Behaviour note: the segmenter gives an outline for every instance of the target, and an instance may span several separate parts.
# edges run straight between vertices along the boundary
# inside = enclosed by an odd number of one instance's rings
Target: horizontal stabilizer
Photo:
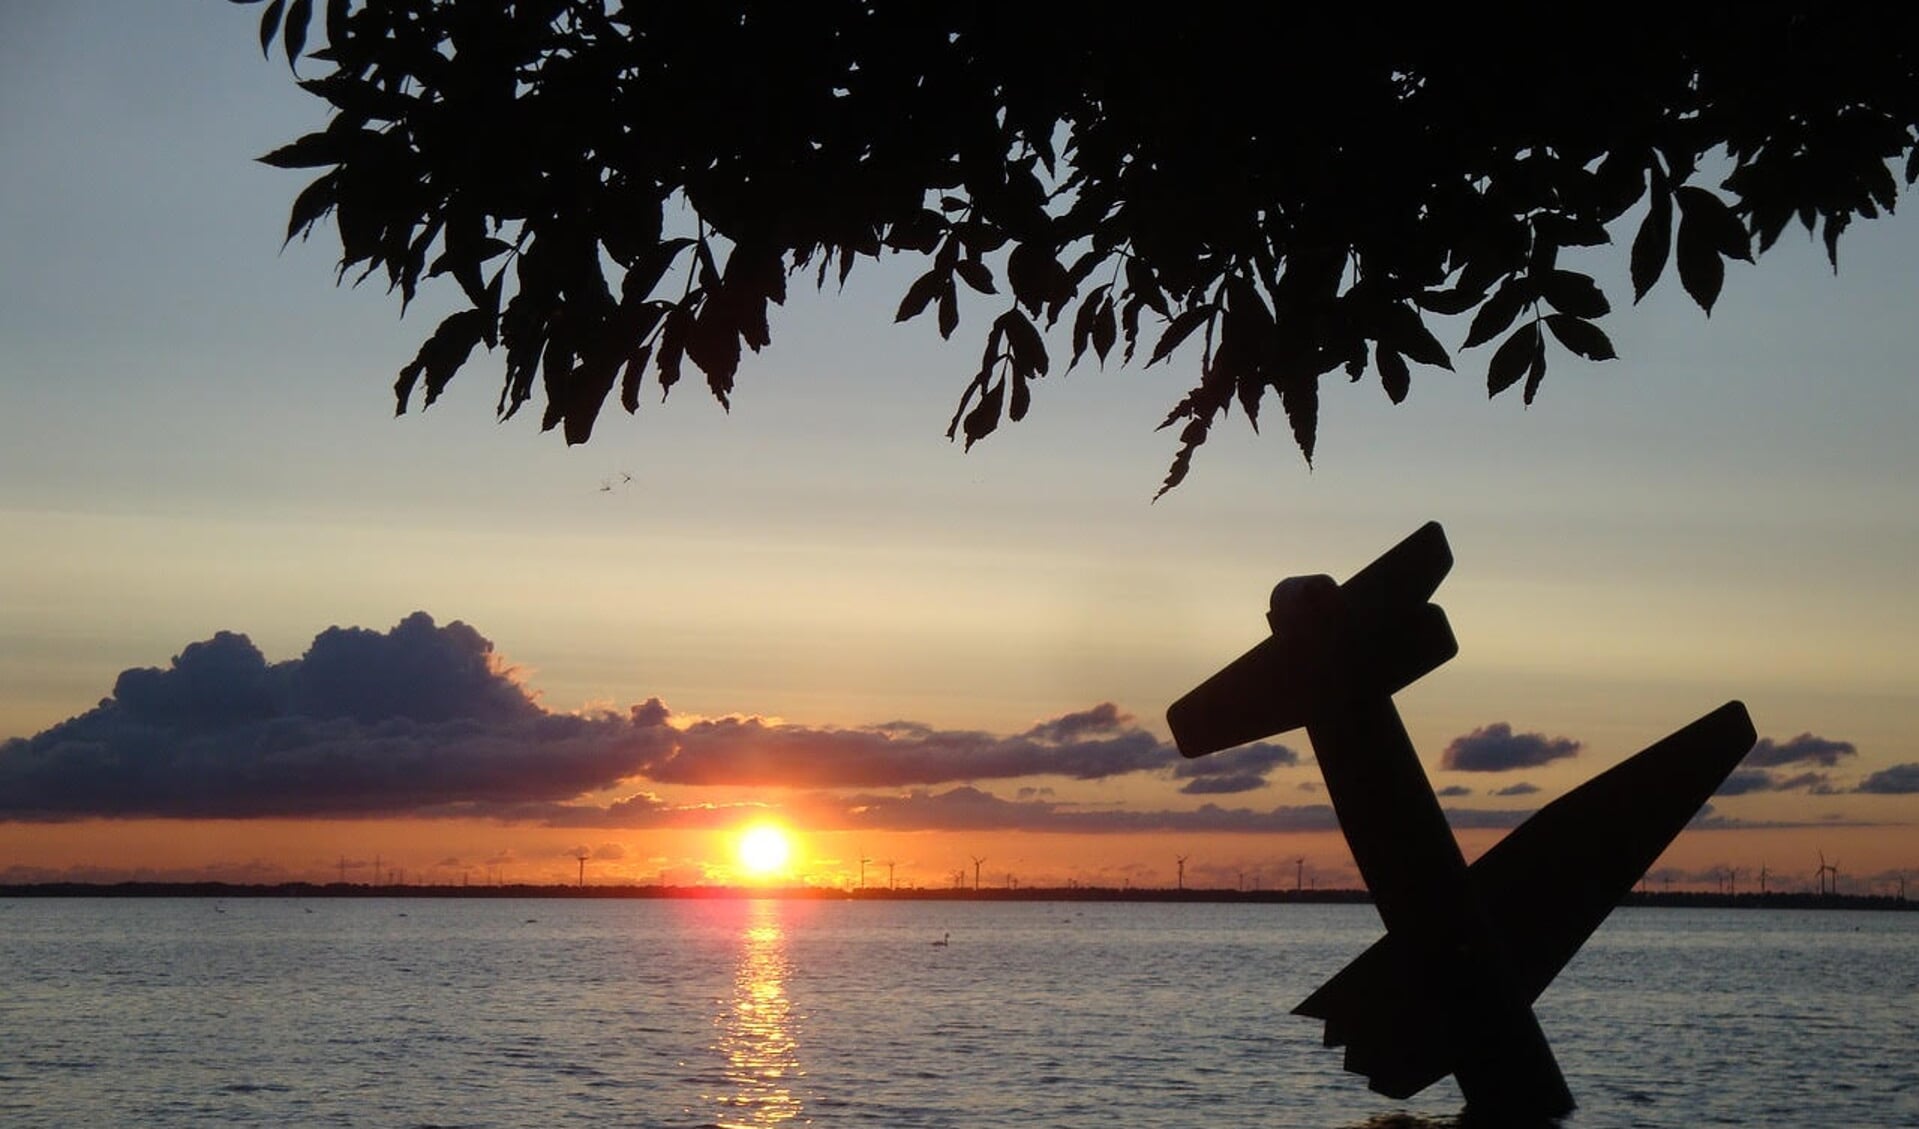
[[[1342,698],[1354,695],[1390,695],[1455,656],[1458,646],[1442,610],[1429,602],[1454,562],[1441,525],[1427,523],[1340,585],[1325,576],[1289,578],[1274,588],[1268,619],[1272,634],[1175,702],[1166,715],[1179,750],[1193,758],[1298,728]]]

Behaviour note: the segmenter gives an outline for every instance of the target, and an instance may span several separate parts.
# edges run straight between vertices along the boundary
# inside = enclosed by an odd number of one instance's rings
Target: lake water
[[[920,902],[0,899],[0,1124],[11,1126],[335,1125],[389,1127],[698,1126],[991,1127],[1345,1127],[1456,1115],[1461,1100],[1449,1080],[1404,1103],[1371,1094],[1290,1008],[1380,933],[1370,906]],[[1628,909],[1615,912],[1536,1007],[1580,1106],[1567,1126],[1919,1126],[1919,914]]]

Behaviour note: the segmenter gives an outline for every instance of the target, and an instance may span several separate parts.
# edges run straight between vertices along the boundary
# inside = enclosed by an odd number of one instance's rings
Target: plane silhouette
[[[1346,1047],[1344,1065],[1388,1097],[1407,1098],[1452,1073],[1472,1114],[1507,1120],[1551,1119],[1572,1110],[1574,1101],[1530,1005],[1752,747],[1757,735],[1742,703],[1728,703],[1545,806],[1468,867],[1392,702],[1392,694],[1455,656],[1458,646],[1442,609],[1429,602],[1454,561],[1441,526],[1429,522],[1341,585],[1328,576],[1291,577],[1275,587],[1267,620],[1273,634],[1174,703],[1167,718],[1182,754],[1199,756],[1304,726],[1344,833],[1388,933],[1298,1006],[1294,1013],[1325,1021],[1325,1045]]]

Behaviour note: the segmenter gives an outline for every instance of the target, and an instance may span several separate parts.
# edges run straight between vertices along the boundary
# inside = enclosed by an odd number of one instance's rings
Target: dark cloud
[[[1720,796],[1735,796],[1771,790],[1773,786],[1772,775],[1761,769],[1736,769],[1726,777],[1714,794]]]
[[[34,736],[0,743],[0,819],[53,820],[88,817],[233,817],[363,815],[416,812],[439,805],[486,804],[567,799],[615,784],[658,755],[672,731],[612,717],[588,718],[548,713],[517,683],[483,636],[462,622],[440,627],[420,611],[385,633],[336,626],[320,633],[302,658],[270,665],[246,636],[225,631],[183,648],[167,667],[127,670],[100,706]]]
[[[1277,768],[1296,765],[1299,761],[1297,754],[1285,746],[1259,743],[1236,748],[1201,758],[1185,759],[1175,763],[1173,777],[1188,781],[1180,790],[1183,794],[1236,794],[1267,787],[1269,774]]]
[[[1498,722],[1477,729],[1452,741],[1442,754],[1441,767],[1452,771],[1497,772],[1542,766],[1554,760],[1573,757],[1582,749],[1582,742],[1568,738],[1547,736],[1539,733],[1513,733],[1508,723]]]
[[[1805,772],[1789,776],[1755,768],[1739,768],[1730,774],[1714,795],[1735,796],[1759,792],[1802,791],[1817,795],[1829,795],[1838,792],[1827,773]]]
[[[1092,735],[1108,734],[1131,728],[1132,717],[1121,712],[1113,702],[1103,702],[1086,711],[1066,714],[1054,719],[1038,723],[1024,735],[1035,740],[1065,744],[1075,742]]]
[[[1919,793],[1919,763],[1905,763],[1875,772],[1866,777],[1857,787],[1858,792],[1873,794],[1908,794]]]
[[[1495,790],[1490,794],[1496,797],[1509,797],[1529,795],[1537,793],[1540,789],[1532,783],[1522,781]]]
[[[907,787],[1040,776],[1093,780],[1141,772],[1167,772],[1194,781],[1207,777],[1237,778],[1235,791],[1259,786],[1273,768],[1297,763],[1297,755],[1282,745],[1256,744],[1200,761],[1188,761],[1109,702],[1043,722],[1013,736],[973,730],[939,730],[917,722],[897,721],[873,726],[841,728],[781,724],[758,717],[736,716],[696,722],[679,731],[675,745],[644,767],[646,777],[660,784],[843,788]]]
[[[1769,738],[1760,739],[1742,761],[1743,765],[1761,768],[1807,763],[1833,768],[1842,758],[1856,755],[1857,749],[1852,742],[1823,738],[1807,732],[1783,742],[1776,742]]]
[[[1454,798],[1466,796],[1472,794],[1472,788],[1455,784],[1438,789],[1435,794],[1442,798]]]

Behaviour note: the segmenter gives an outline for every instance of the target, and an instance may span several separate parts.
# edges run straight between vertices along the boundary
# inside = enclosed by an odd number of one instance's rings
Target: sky
[[[1919,508],[1914,508],[1919,208],[1851,229],[1835,276],[1812,240],[1793,230],[1754,268],[1736,264],[1709,319],[1669,279],[1631,308],[1622,246],[1583,259],[1621,307],[1603,322],[1622,359],[1597,365],[1557,356],[1536,403],[1484,395],[1485,348],[1461,355],[1458,374],[1424,370],[1396,408],[1373,381],[1326,386],[1313,465],[1280,433],[1218,426],[1182,487],[1152,502],[1176,443],[1153,428],[1194,378],[1192,356],[1150,369],[1084,366],[1037,386],[1032,415],[965,453],[942,437],[991,307],[969,306],[950,346],[925,322],[892,323],[912,263],[863,263],[842,290],[796,286],[765,352],[744,365],[729,414],[691,385],[629,417],[609,408],[590,444],[570,449],[531,418],[493,419],[500,362],[479,354],[431,411],[393,417],[390,384],[451,299],[428,290],[405,316],[381,286],[335,287],[330,229],[281,249],[287,207],[305,180],[252,159],[325,122],[322,106],[258,53],[253,8],[9,1],[0,9],[0,681],[0,879],[573,880],[688,883],[739,880],[733,844],[749,824],[781,823],[795,844],[785,881],[913,884],[1174,884],[1251,887],[1356,882],[1303,732],[1193,763],[1169,747],[1165,706],[1263,636],[1267,591],[1289,574],[1348,575],[1429,519],[1443,522],[1458,563],[1439,593],[1461,654],[1398,696],[1400,711],[1471,857],[1536,807],[1731,698],[1747,702],[1763,742],[1654,871],[1671,885],[1809,887],[1822,852],[1850,892],[1885,891],[1919,865]]]

